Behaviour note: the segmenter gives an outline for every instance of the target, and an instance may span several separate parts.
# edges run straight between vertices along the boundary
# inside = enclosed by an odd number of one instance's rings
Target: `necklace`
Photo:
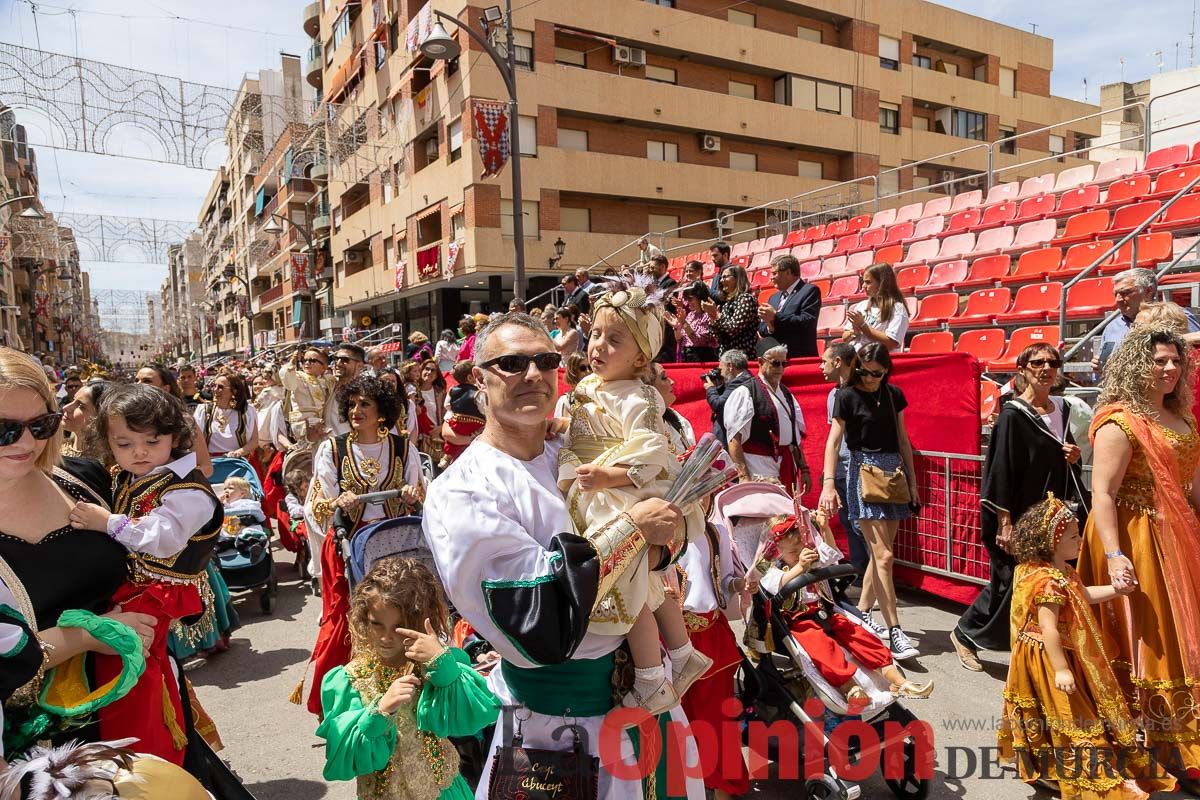
[[[358,470],[369,485],[373,486],[377,483],[382,468],[380,462],[373,458],[365,457],[359,458],[354,455],[353,447],[351,446],[348,450]],[[348,440],[351,445],[356,443],[358,439],[357,431],[349,433]]]
[[[223,409],[219,406],[214,404],[213,418],[218,427],[225,428],[228,422],[228,417],[225,409]]]

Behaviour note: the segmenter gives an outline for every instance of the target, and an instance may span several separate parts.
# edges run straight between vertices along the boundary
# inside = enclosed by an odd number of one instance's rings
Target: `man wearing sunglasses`
[[[333,360],[333,373],[335,385],[327,398],[324,417],[326,430],[335,436],[348,434],[351,429],[349,422],[341,419],[338,409],[337,390],[347,385],[360,375],[366,365],[366,352],[361,346],[350,344],[343,344],[336,350]]]
[[[598,754],[603,717],[611,708],[612,656],[624,637],[589,633],[588,622],[594,608],[620,575],[639,564],[646,545],[668,543],[682,516],[678,508],[658,498],[636,503],[614,521],[582,535],[573,531],[563,496],[557,484],[559,440],[549,436],[548,419],[558,394],[557,369],[561,361],[544,326],[526,314],[506,313],[490,323],[477,335],[474,373],[478,405],[486,421],[482,433],[429,488],[423,521],[424,533],[447,592],[457,611],[502,655],[501,666],[490,677],[500,696],[522,706],[522,731],[525,747],[564,750],[556,735],[565,713],[588,733],[582,739],[593,757]],[[603,769],[598,776],[598,797],[628,800],[642,797],[640,780],[619,780]],[[695,783],[689,796],[701,796],[702,787]]]

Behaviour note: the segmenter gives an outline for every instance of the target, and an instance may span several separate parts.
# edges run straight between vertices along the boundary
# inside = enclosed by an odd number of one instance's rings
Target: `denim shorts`
[[[845,500],[850,520],[906,520],[912,515],[908,504],[894,503],[872,503],[862,500],[860,485],[860,468],[864,465],[876,466],[885,471],[891,472],[902,466],[902,459],[899,453],[871,453],[859,451],[851,451],[847,474],[846,496]]]

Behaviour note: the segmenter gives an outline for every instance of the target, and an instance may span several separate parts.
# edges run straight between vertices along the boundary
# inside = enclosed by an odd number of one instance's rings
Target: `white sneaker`
[[[623,705],[629,708],[640,707],[652,716],[658,716],[679,704],[679,697],[671,683],[664,679],[657,687],[648,690],[640,688],[637,684],[623,697]]]
[[[697,680],[703,677],[711,667],[713,663],[712,659],[697,650],[693,650],[691,656],[677,671],[673,670],[672,686],[678,696],[682,697],[689,687]]]
[[[889,640],[890,650],[895,660],[903,660],[919,656],[919,651],[913,644],[905,632],[898,626],[891,628]]]
[[[877,622],[870,612],[862,612],[860,609],[859,615],[865,627],[886,644],[890,642],[890,635],[888,629],[883,625]]]

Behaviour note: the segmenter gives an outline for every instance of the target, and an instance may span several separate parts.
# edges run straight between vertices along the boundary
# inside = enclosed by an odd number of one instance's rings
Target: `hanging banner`
[[[400,260],[395,265],[395,272],[394,285],[396,290],[399,291],[404,289],[406,278],[407,262],[404,260]]]
[[[308,288],[309,282],[309,266],[310,256],[306,253],[292,253],[290,258],[292,270],[292,287],[293,291],[300,291]]]
[[[510,158],[511,150],[507,103],[501,102],[475,100],[474,107],[475,134],[479,144],[480,157],[483,164],[482,178],[487,178],[498,174]]]
[[[447,243],[447,258],[442,270],[444,279],[452,277],[455,265],[464,242],[460,239]]]
[[[34,292],[34,302],[35,304],[34,317],[48,317],[48,309],[49,293],[40,290]]]
[[[405,44],[409,53],[414,54],[419,52],[421,43],[432,32],[433,24],[433,16],[430,4],[427,3],[409,23],[406,29]]]
[[[237,303],[239,311],[243,318],[250,318],[249,309],[249,304],[247,296],[239,296],[237,299]]]

